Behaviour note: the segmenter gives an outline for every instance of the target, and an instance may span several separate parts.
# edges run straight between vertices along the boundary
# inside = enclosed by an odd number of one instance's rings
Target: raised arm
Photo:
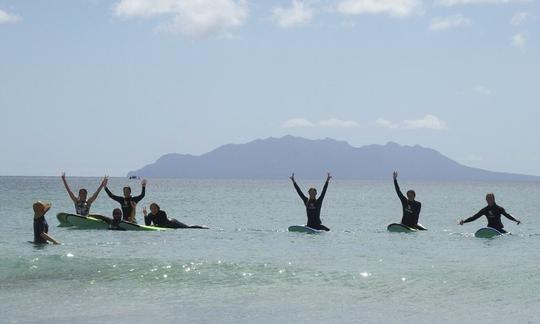
[[[503,209],[502,210],[501,214],[505,216],[507,218],[515,222],[519,225],[522,222],[516,219],[511,215],[508,213]]]
[[[152,222],[152,220],[150,216],[149,218],[146,207],[143,207],[142,211],[144,216],[145,225],[147,226],[151,226]]]
[[[397,194],[400,200],[402,201],[406,200],[406,198],[401,191],[397,180],[398,174],[398,173],[396,170],[393,174],[393,176],[394,186]]]
[[[292,181],[295,189],[297,193],[304,203],[305,202],[307,201],[307,198],[303,193],[297,184],[295,180],[294,174],[294,172],[290,178]]]
[[[62,180],[66,190],[68,193],[73,202],[75,203],[77,202],[77,198],[70,189],[66,179],[65,172],[63,172],[61,176]]]
[[[147,180],[145,179],[143,180],[142,181],[142,187],[141,194],[138,196],[132,198],[132,200],[138,203],[141,200],[145,197],[145,190],[147,182]]]
[[[124,199],[123,197],[117,196],[112,193],[108,188],[109,187],[105,186],[105,191],[110,198],[120,203],[123,203]]]
[[[106,186],[108,181],[108,177],[106,176],[105,176],[102,181],[99,187],[96,191],[88,200],[88,204],[92,204],[97,198],[101,190]]]
[[[329,172],[327,175],[327,179],[326,180],[322,191],[320,196],[319,196],[318,200],[322,202],[323,201],[326,194],[330,179],[333,177],[331,176]]]

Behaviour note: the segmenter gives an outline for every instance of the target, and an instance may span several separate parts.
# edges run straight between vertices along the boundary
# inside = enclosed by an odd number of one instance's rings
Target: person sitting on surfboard
[[[66,178],[65,172],[63,172],[61,176],[65,188],[73,202],[75,206],[76,214],[83,216],[88,216],[90,212],[91,205],[97,198],[101,190],[107,185],[108,178],[106,175],[103,179],[99,187],[93,195],[87,200],[87,194],[88,194],[87,190],[83,188],[79,190],[79,195],[77,198],[70,189],[68,184]]]
[[[123,230],[119,225],[122,220],[122,210],[119,208],[115,208],[112,213],[113,218],[108,222],[109,226],[109,230]]]
[[[398,172],[396,170],[393,174],[394,185],[396,192],[400,200],[402,205],[403,213],[401,224],[416,229],[421,230],[425,230],[425,228],[418,224],[419,217],[421,209],[421,203],[415,200],[416,195],[414,190],[407,190],[407,197],[404,196],[401,191],[397,180],[398,176]]]
[[[317,191],[315,188],[311,188],[308,190],[309,198],[305,196],[297,184],[293,173],[291,177],[290,177],[297,192],[306,207],[307,217],[308,218],[307,227],[319,230],[329,231],[330,229],[323,225],[320,218],[320,214],[322,205],[328,186],[331,177],[330,173],[327,174],[327,178],[325,183],[321,194],[319,198],[317,198]]]
[[[486,196],[486,200],[488,205],[482,209],[477,213],[471,217],[464,220],[459,220],[459,225],[463,225],[464,223],[468,223],[474,221],[482,216],[486,216],[488,222],[487,227],[493,228],[502,233],[507,233],[503,228],[504,227],[501,221],[501,215],[503,215],[507,218],[515,222],[516,222],[518,226],[521,222],[506,212],[504,208],[497,205],[495,199],[494,193],[488,193]]]
[[[33,243],[38,244],[46,244],[50,242],[56,245],[60,243],[48,234],[48,224],[45,218],[45,214],[48,212],[51,207],[51,203],[45,203],[38,201],[33,204],[34,218],[33,225],[34,235],[34,239]]]
[[[145,194],[145,190],[147,182],[145,178],[141,183],[142,187],[141,195],[134,197],[131,196],[131,188],[128,186],[124,187],[123,190],[124,197],[117,196],[112,193],[108,188],[105,182],[105,190],[109,197],[114,200],[121,204],[121,207],[124,221],[128,221],[136,223],[135,216],[135,211],[133,205],[132,207],[132,202],[138,203],[144,198]]]
[[[197,225],[187,225],[175,219],[169,219],[165,211],[161,210],[157,203],[151,203],[150,206],[150,213],[148,213],[146,207],[143,210],[144,217],[146,226],[149,226],[153,224],[157,227],[180,229],[190,228],[193,229],[208,229],[208,227]]]

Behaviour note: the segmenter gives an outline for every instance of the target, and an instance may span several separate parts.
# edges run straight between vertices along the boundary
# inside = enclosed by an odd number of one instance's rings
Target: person
[[[93,195],[87,200],[87,194],[88,194],[87,190],[83,188],[79,190],[79,195],[80,196],[76,197],[71,190],[67,182],[65,172],[63,172],[61,176],[65,188],[73,202],[75,206],[76,214],[83,216],[88,216],[90,212],[91,205],[97,198],[101,190],[107,185],[108,178],[106,175],[103,179],[99,187]]]
[[[397,180],[398,176],[398,172],[396,170],[393,174],[394,187],[402,205],[403,213],[401,223],[406,226],[420,230],[425,230],[425,228],[418,224],[419,217],[421,210],[421,203],[415,200],[416,194],[414,190],[408,190],[405,197],[401,191]]]
[[[161,210],[159,205],[156,203],[151,203],[150,206],[150,213],[148,213],[146,207],[143,208],[143,212],[146,226],[150,226],[153,223],[155,227],[160,227],[178,229],[183,229],[187,228],[194,229],[209,229],[205,226],[195,225],[187,225],[175,219],[169,219],[165,211]]]
[[[108,188],[106,182],[105,186],[105,190],[108,196],[112,199],[116,201],[121,204],[121,207],[124,221],[128,221],[134,223],[136,223],[134,206],[132,206],[132,202],[139,203],[145,196],[145,190],[147,182],[145,178],[141,183],[142,187],[141,193],[139,196],[131,197],[131,187],[127,186],[123,188],[123,192],[124,196],[122,197],[114,195]]]
[[[48,234],[48,224],[45,218],[45,214],[48,212],[51,207],[51,203],[45,203],[38,201],[33,204],[34,218],[33,225],[34,235],[34,239],[33,243],[38,244],[46,244],[50,242],[56,245],[60,243]]]
[[[299,187],[295,180],[294,172],[290,178],[292,181],[295,189],[301,199],[306,207],[307,219],[307,227],[319,230],[330,231],[330,229],[322,224],[320,217],[321,208],[328,186],[331,177],[330,173],[327,174],[327,178],[325,183],[321,194],[319,198],[317,198],[317,191],[315,188],[311,188],[308,190],[309,198],[305,196]]]
[[[112,213],[113,218],[108,222],[109,226],[109,230],[123,230],[119,225],[122,220],[122,210],[119,208],[115,208]]]
[[[488,193],[486,196],[486,201],[488,205],[482,209],[477,213],[471,217],[464,220],[459,220],[459,225],[463,225],[464,223],[468,223],[474,221],[482,216],[486,216],[488,222],[487,227],[493,228],[502,233],[506,233],[507,232],[503,229],[504,227],[501,220],[501,215],[503,215],[507,218],[517,223],[518,226],[522,222],[516,219],[512,215],[508,214],[504,208],[496,204],[495,197],[494,193]]]

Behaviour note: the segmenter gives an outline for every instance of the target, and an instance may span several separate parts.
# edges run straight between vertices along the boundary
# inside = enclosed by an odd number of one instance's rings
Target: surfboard
[[[390,232],[406,233],[415,232],[419,231],[417,229],[409,227],[405,225],[397,223],[393,223],[389,225],[388,224],[387,229]]]
[[[321,230],[319,230],[311,228],[311,227],[299,225],[293,225],[295,226],[290,226],[288,229],[289,232],[308,233],[309,234],[317,234],[325,231]]]
[[[105,221],[88,216],[88,217],[73,214],[69,214],[65,216],[67,221],[74,227],[81,229],[99,229],[101,230],[109,228],[109,225]]]
[[[151,226],[141,225],[133,223],[122,221],[119,224],[119,228],[120,228],[127,231],[161,231],[168,230],[168,228],[163,228]]]
[[[502,235],[502,233],[495,229],[490,227],[484,227],[486,228],[482,228],[476,231],[475,236],[475,237],[480,238],[491,238],[496,237]]]
[[[58,213],[57,216],[57,218],[60,224],[59,223],[58,227],[69,227],[74,226],[70,224],[67,219],[67,215],[70,215],[67,213]]]

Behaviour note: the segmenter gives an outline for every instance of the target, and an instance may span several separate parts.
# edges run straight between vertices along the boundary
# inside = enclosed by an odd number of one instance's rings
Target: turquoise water
[[[0,177],[0,216],[3,221],[0,230],[0,323],[58,322],[63,323],[130,323],[139,322],[174,323],[190,321],[194,323],[237,322],[263,323],[274,322],[459,323],[490,323],[495,322],[536,323],[540,314],[540,225],[538,219],[539,183],[423,183],[402,181],[402,189],[414,188],[423,206],[421,221],[430,231],[410,234],[387,233],[386,225],[400,220],[400,205],[390,182],[344,181],[337,179],[331,183],[323,208],[323,221],[333,231],[319,235],[287,233],[287,226],[305,223],[304,209],[289,181],[236,181],[150,180],[146,197],[139,206],[138,219],[142,221],[141,207],[155,201],[172,216],[186,223],[209,225],[211,230],[182,230],[162,232],[129,232],[76,230],[57,227],[56,213],[74,210],[58,178],[32,178]],[[485,225],[484,218],[462,227],[457,225],[458,219],[470,216],[485,205],[484,196],[487,191],[494,191],[500,204],[524,223],[520,227],[505,219],[506,228],[512,235],[489,240],[473,238],[475,230]],[[26,242],[32,239],[32,202],[38,199],[54,202],[47,217],[51,235],[64,243],[60,246],[36,247]],[[91,211],[108,215],[118,205],[102,193]],[[112,178],[109,187],[119,194],[123,185],[130,184],[138,195],[139,182]],[[69,179],[73,188],[85,187],[93,191],[100,179]],[[322,181],[301,181],[301,187],[322,186]]]

